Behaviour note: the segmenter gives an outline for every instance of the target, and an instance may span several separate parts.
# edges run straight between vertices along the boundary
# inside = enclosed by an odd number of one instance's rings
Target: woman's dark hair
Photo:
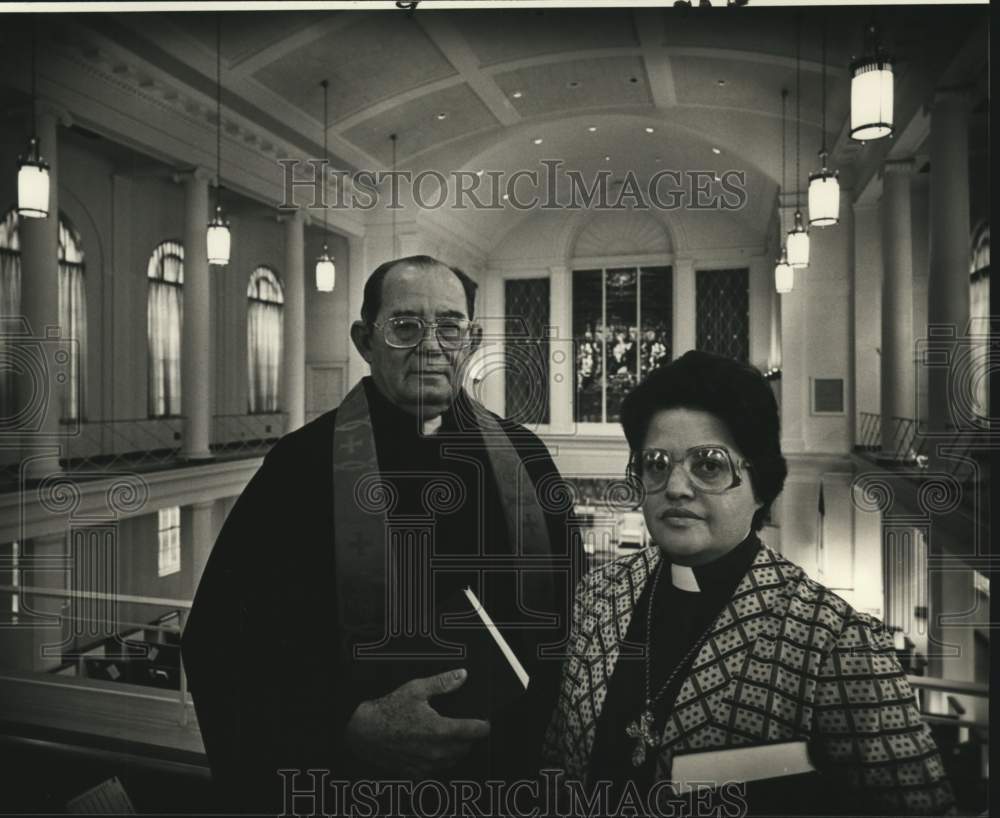
[[[413,266],[426,269],[440,266],[450,270],[462,284],[465,294],[469,319],[474,319],[475,296],[479,285],[460,269],[427,255],[415,255],[385,262],[377,267],[370,275],[365,284],[361,309],[361,318],[367,324],[373,324],[381,306],[383,283],[385,277],[396,266]]]
[[[755,498],[764,504],[754,514],[752,528],[759,532],[770,513],[771,505],[782,489],[787,473],[787,465],[780,448],[779,411],[773,392],[761,373],[754,367],[717,354],[691,350],[676,360],[655,369],[623,399],[620,421],[631,450],[636,451],[643,447],[650,419],[658,410],[684,408],[707,411],[725,424],[739,448],[752,465],[748,471]]]

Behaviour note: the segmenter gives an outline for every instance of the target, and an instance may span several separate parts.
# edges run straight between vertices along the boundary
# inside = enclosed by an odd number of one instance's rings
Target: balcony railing
[[[109,472],[122,469],[146,471],[169,467],[181,462],[184,428],[184,417],[85,421],[74,427],[74,432],[58,438],[61,447],[60,466],[68,472]],[[219,458],[228,459],[261,456],[283,435],[287,426],[287,416],[284,412],[263,414],[222,414],[213,416],[209,449]],[[0,461],[0,489],[16,487],[19,477],[19,465],[16,447],[6,449],[6,462]]]

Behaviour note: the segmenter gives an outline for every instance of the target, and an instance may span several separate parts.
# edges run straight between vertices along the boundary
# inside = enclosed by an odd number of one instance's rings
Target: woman
[[[594,790],[608,780],[610,812],[629,790],[641,799],[654,788],[661,799],[677,757],[703,751],[776,744],[750,756],[750,766],[779,786],[724,790],[731,796],[727,811],[772,812],[768,799],[777,793],[781,815],[805,810],[830,815],[835,805],[819,792],[841,794],[839,809],[851,813],[942,814],[952,806],[951,792],[930,732],[920,717],[889,637],[876,619],[858,612],[757,539],[788,472],[780,450],[778,407],[767,383],[756,369],[727,358],[694,350],[654,371],[623,400],[622,423],[631,451],[628,474],[641,488],[643,514],[655,545],[594,570],[578,586],[570,642],[558,704],[547,735],[547,760]],[[791,779],[777,779],[797,751],[820,772],[808,778],[810,798],[793,809]],[[710,756],[719,786],[727,781],[722,753]]]

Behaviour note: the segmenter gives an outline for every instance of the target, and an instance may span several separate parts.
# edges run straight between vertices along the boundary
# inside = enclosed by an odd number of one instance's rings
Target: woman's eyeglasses
[[[628,476],[639,481],[647,493],[660,491],[667,485],[674,466],[679,462],[693,487],[702,492],[715,494],[727,491],[742,484],[741,468],[752,466],[746,459],[736,464],[727,448],[720,446],[697,446],[687,450],[678,462],[664,449],[650,448],[632,452],[629,459]]]
[[[467,342],[472,324],[468,319],[446,318],[438,321],[428,322],[418,316],[398,316],[372,325],[381,330],[386,344],[394,348],[413,348],[420,344],[428,328],[434,328],[437,340],[442,348],[452,350],[459,349]]]

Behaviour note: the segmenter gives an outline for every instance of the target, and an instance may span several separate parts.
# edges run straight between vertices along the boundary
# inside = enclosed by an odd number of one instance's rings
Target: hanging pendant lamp
[[[330,256],[326,239],[327,233],[327,204],[325,198],[325,190],[327,175],[326,169],[328,158],[327,134],[329,125],[328,120],[328,81],[324,79],[320,84],[324,91],[323,157],[324,161],[322,165],[323,185],[321,194],[323,199],[323,224],[324,238],[323,251],[316,261],[315,270],[315,281],[316,289],[321,292],[331,292],[335,288],[336,270],[334,258]]]
[[[783,246],[781,256],[774,270],[775,284],[776,292],[780,294],[787,294],[793,290],[794,282],[794,268],[788,263],[786,250]]]
[[[788,264],[786,248],[783,243],[781,253],[774,270],[775,288],[777,293],[782,294],[788,293],[793,289],[794,281],[794,272],[792,267]],[[782,110],[781,165],[782,171],[781,190],[784,190],[786,182],[786,142],[785,138],[786,128],[786,105],[788,93],[787,89],[782,89]],[[780,204],[780,195],[779,197],[779,219],[781,219],[783,210]],[[779,229],[782,233],[785,225],[779,224]]]
[[[31,65],[31,125],[33,133],[29,140],[27,154],[18,158],[18,178],[17,182],[18,198],[17,211],[19,216],[31,218],[47,218],[49,210],[50,167],[41,155],[39,140],[37,134],[37,114],[36,110],[37,92],[36,86],[37,78],[36,56],[37,44],[37,27],[34,15],[32,21]]]
[[[792,230],[787,233],[786,244],[788,263],[793,267],[799,268],[808,266],[809,260],[809,236],[803,222],[803,218],[800,207],[800,132],[801,116],[800,112],[801,94],[801,72],[800,57],[801,35],[801,12],[798,17],[797,34],[796,69],[796,171],[795,176],[796,198],[796,208]]]
[[[892,58],[883,53],[876,26],[870,23],[865,32],[865,55],[851,64],[851,138],[861,141],[874,140],[891,135],[894,129],[893,118],[894,92],[893,63]]]
[[[231,238],[229,222],[224,219],[221,201],[222,182],[221,171],[221,14],[217,14],[216,21],[217,69],[217,143],[216,201],[215,214],[207,227],[207,249],[208,263],[220,266],[226,266],[230,260]]]
[[[824,22],[822,41],[822,140],[819,155],[821,162],[821,170],[809,175],[808,200],[809,225],[823,227],[838,224],[839,218],[840,190],[838,172],[828,170],[826,164],[828,153],[826,143],[826,67],[827,53],[826,26]]]

